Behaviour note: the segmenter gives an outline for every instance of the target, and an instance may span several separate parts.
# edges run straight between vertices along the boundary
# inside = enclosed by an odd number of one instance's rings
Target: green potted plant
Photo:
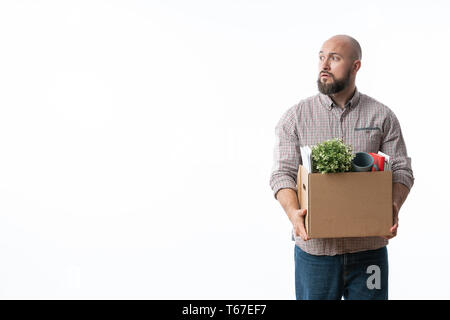
[[[319,143],[312,147],[311,155],[312,163],[312,173],[327,173],[348,172],[352,170],[352,161],[354,157],[352,150],[352,146],[344,143],[341,139],[335,138]]]

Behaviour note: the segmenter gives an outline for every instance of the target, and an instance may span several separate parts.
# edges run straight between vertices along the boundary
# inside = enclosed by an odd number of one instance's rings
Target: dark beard
[[[330,77],[332,77],[333,81],[332,83],[328,83],[326,84],[321,82],[320,79],[320,74],[317,81],[318,89],[322,94],[324,94],[328,95],[337,93],[343,90],[348,86],[350,82],[350,77],[351,71],[350,69],[346,76],[342,79],[338,80],[336,80],[334,76],[329,74]]]

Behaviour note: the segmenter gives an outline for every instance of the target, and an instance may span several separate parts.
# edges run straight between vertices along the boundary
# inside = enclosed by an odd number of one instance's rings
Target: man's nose
[[[322,70],[329,70],[330,68],[329,64],[329,60],[327,59],[323,59],[325,60],[321,61],[320,66]]]

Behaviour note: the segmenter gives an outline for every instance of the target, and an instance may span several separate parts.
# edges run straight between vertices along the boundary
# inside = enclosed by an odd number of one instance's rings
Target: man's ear
[[[353,62],[352,71],[355,72],[359,71],[359,70],[361,66],[361,60],[357,60]]]

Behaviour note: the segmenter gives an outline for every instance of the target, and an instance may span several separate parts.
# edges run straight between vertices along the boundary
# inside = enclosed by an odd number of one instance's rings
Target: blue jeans
[[[299,300],[341,300],[343,296],[347,300],[388,300],[388,261],[387,248],[383,247],[379,249],[331,256],[319,256],[308,254],[295,245],[295,282],[296,298]]]

